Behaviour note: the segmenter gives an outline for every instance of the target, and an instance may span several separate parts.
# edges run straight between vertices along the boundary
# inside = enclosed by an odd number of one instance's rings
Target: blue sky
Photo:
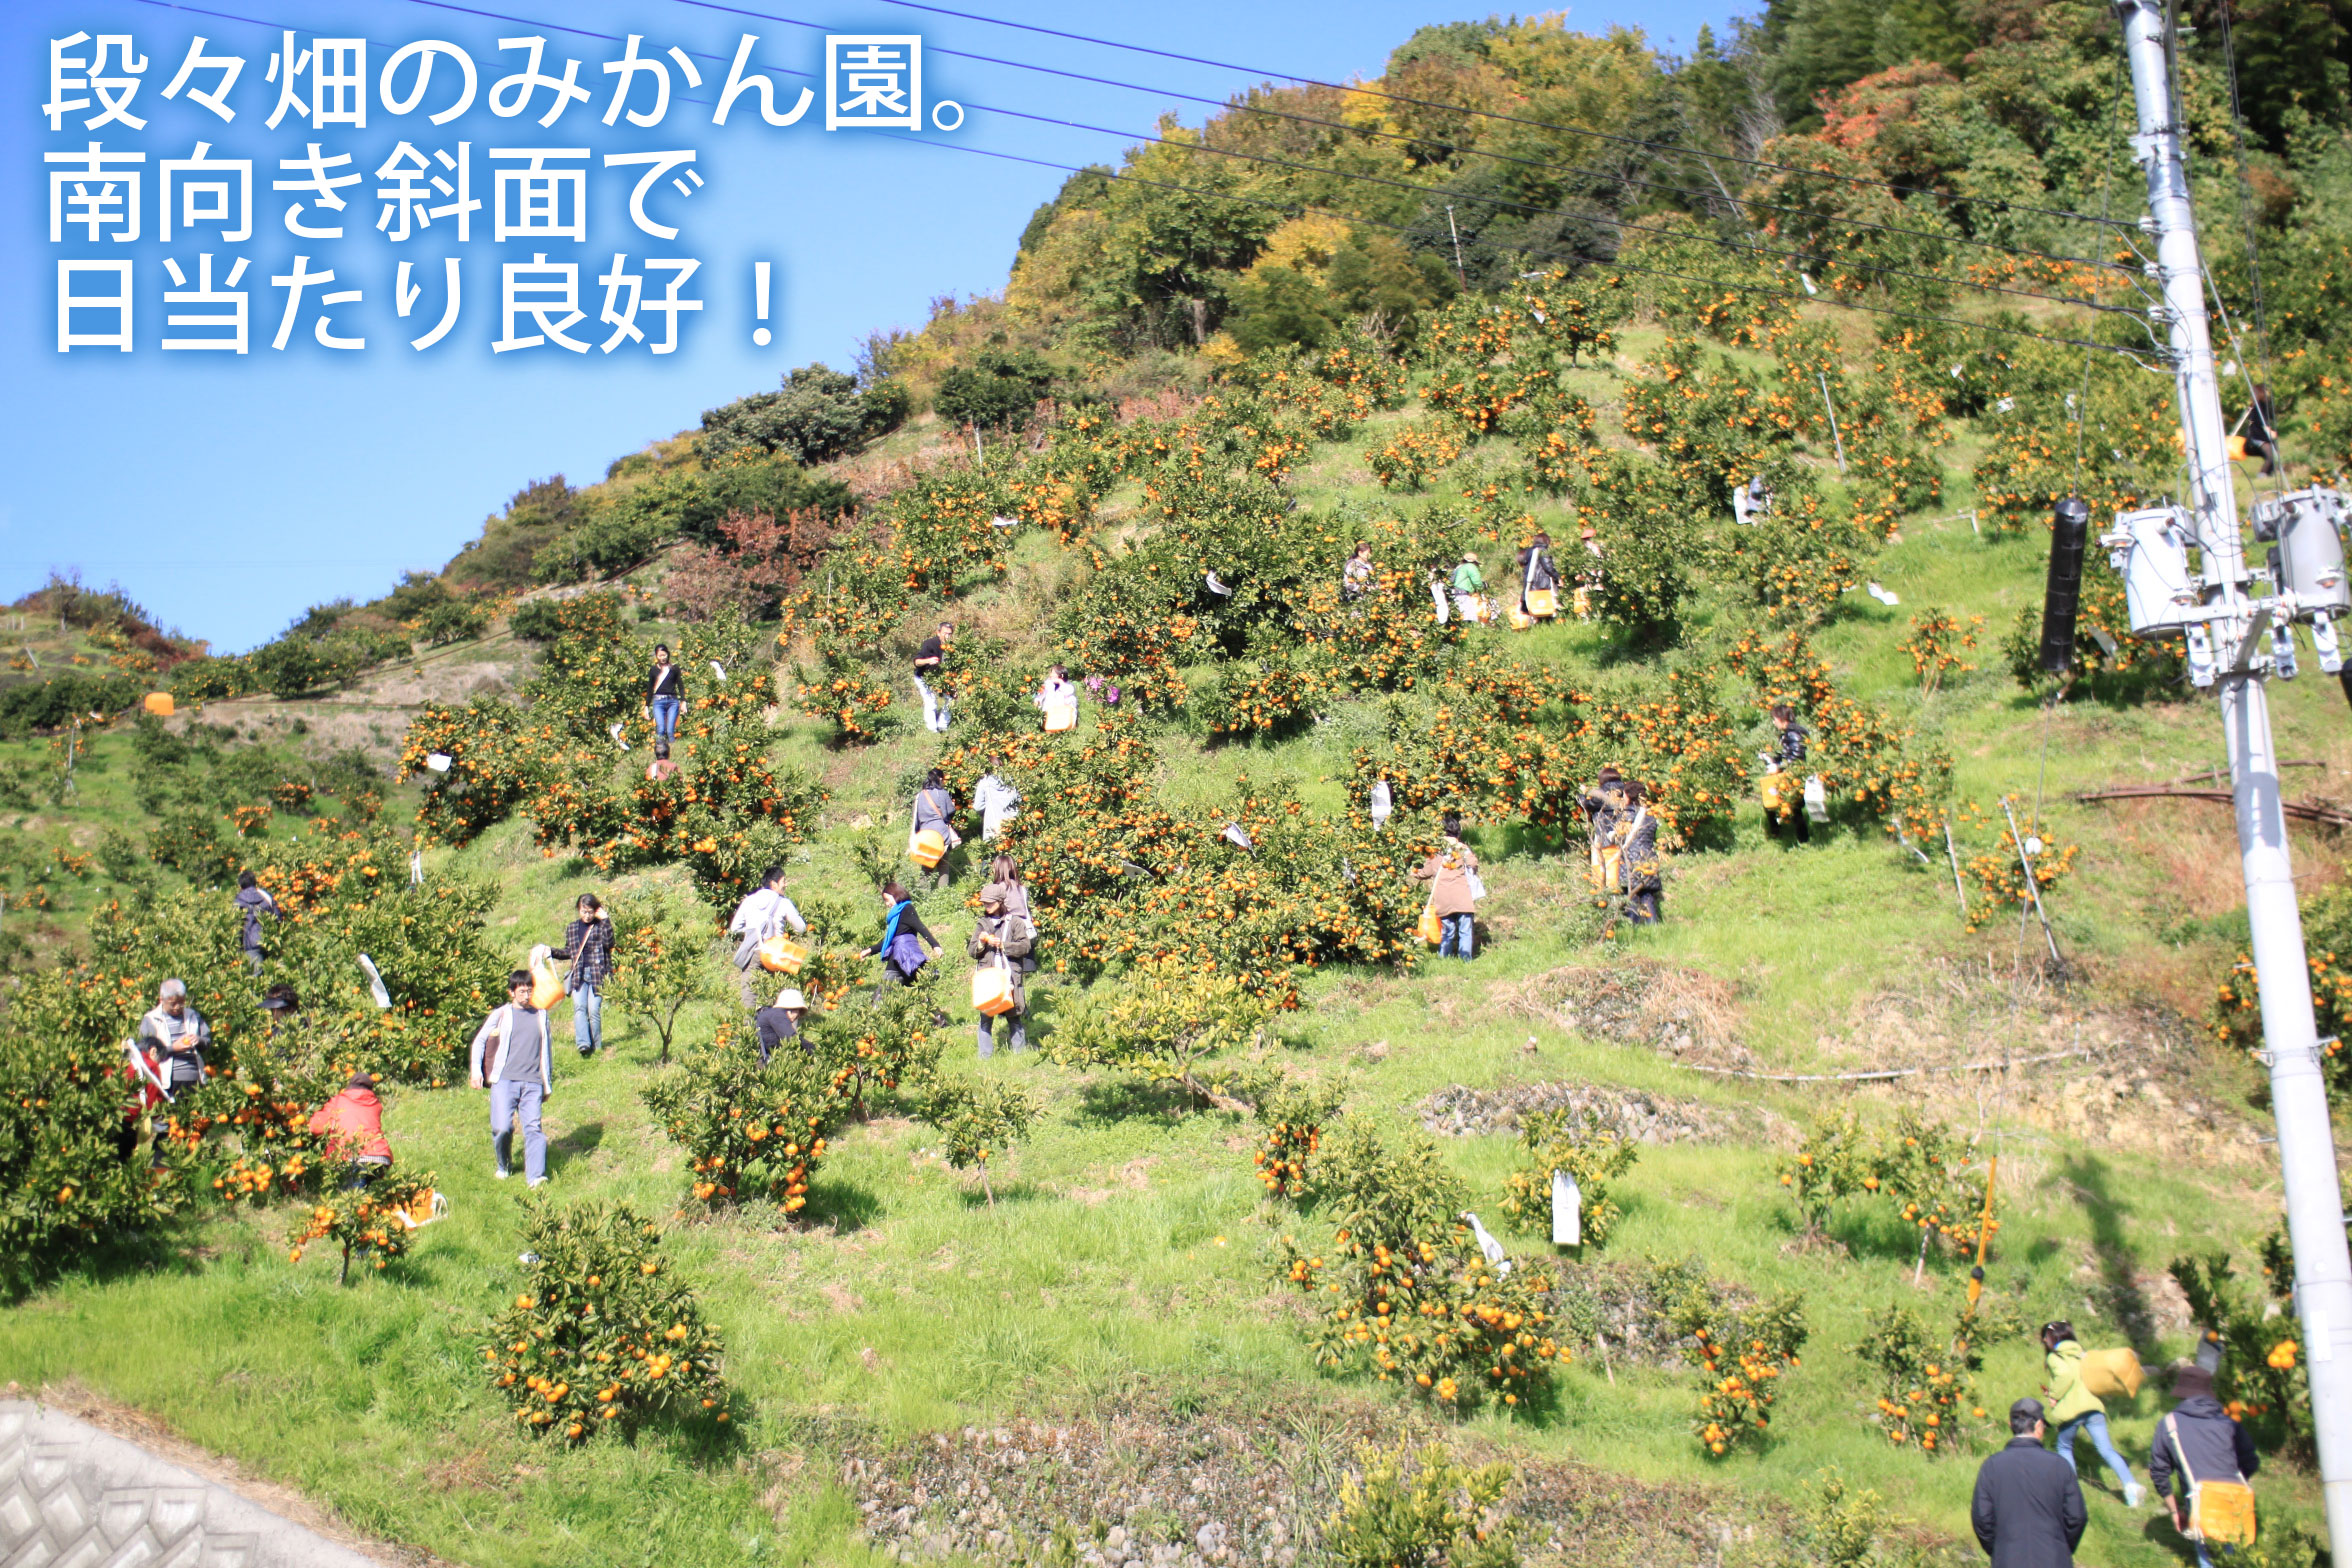
[[[941,0],[950,9],[1235,63],[1245,71],[1182,62],[925,12],[883,0],[18,0],[0,15],[2,75],[16,106],[0,112],[0,273],[17,304],[0,326],[0,599],[15,599],[59,568],[120,583],[167,624],[233,651],[267,640],[313,602],[381,593],[405,568],[436,569],[524,482],[562,472],[576,484],[596,479],[614,457],[693,425],[700,413],[816,358],[846,368],[865,333],[921,324],[937,296],[1001,288],[1022,225],[1065,177],[1056,169],[979,155],[972,148],[1067,165],[1114,161],[1128,138],[1022,121],[1019,111],[1141,134],[1165,109],[1195,124],[1209,111],[1174,94],[1220,98],[1276,72],[1331,80],[1374,74],[1414,26],[1488,14],[1452,0],[1194,0],[1184,6],[1077,3],[1077,0]],[[921,34],[924,100],[964,106],[960,127],[941,131],[826,130],[822,74],[826,33]],[[282,38],[365,38],[369,90],[366,126],[311,126],[289,111],[272,131],[280,84],[264,80]],[[549,343],[498,352],[504,264],[577,262],[585,354]],[[58,260],[130,260],[134,348],[58,352]],[[86,130],[106,99],[61,115],[46,113],[53,39],[130,34],[139,85],[121,121]],[[584,217],[556,184],[560,225],[584,222],[587,239],[493,237],[498,168],[509,171],[509,219],[522,222],[528,159],[492,160],[494,149],[587,148]],[[379,231],[378,170],[407,142],[428,165],[418,184],[455,175],[436,158],[465,162],[474,197],[473,233],[458,243],[452,215],[413,228],[405,242]],[[166,336],[219,336],[207,327],[166,326],[164,291],[200,288],[199,254],[213,254],[217,293],[236,259],[248,294],[248,352],[163,351]],[[663,316],[635,318],[643,343],[600,322],[616,251],[629,259],[617,274],[666,293],[650,258],[701,264],[677,297],[703,302],[662,357]],[[384,111],[379,74],[395,50],[442,39],[465,49],[479,72],[473,106],[443,126],[428,122],[456,99],[457,71],[442,55],[419,108],[397,118]],[[1655,43],[1683,48],[1732,8],[1687,0],[1577,8],[1572,25],[1595,31],[1617,22],[1643,26]],[[140,237],[103,222],[113,209],[48,153],[143,152]],[[630,33],[665,65],[673,95],[660,124],[601,124]],[[159,233],[165,160],[252,160],[252,230],[234,240],[233,217],[197,227],[234,171],[176,170],[176,232]],[[539,88],[513,117],[490,108],[495,86],[526,69],[526,50],[500,50],[512,36],[547,39],[539,72],[557,80],[576,59],[587,98],[542,127],[556,95]],[[796,125],[772,128],[739,97],[722,128],[711,123],[741,37],[786,111],[804,84],[818,100]],[[199,69],[174,101],[162,97],[195,39],[244,61],[224,122],[192,99],[221,73]],[[680,231],[659,239],[631,221],[629,197],[646,165],[605,166],[606,155],[693,151],[649,190],[648,223]],[[313,192],[274,190],[315,140],[332,179],[358,173],[338,213]],[[273,348],[296,256],[336,279],[308,286],[284,352]],[[422,352],[410,346],[440,320],[446,258],[460,260],[462,308],[445,338]],[[50,237],[52,173],[102,219]],[[1131,82],[1148,92],[1085,83],[946,53],[959,51]],[[771,267],[768,343],[754,343],[754,264]],[[410,317],[395,311],[396,267],[413,261]],[[104,333],[115,312],[79,309],[75,333]],[[639,72],[627,108],[647,112],[656,86]],[[76,274],[77,294],[108,292],[113,274]],[[286,209],[304,203],[296,221],[343,238],[296,237]],[[690,87],[669,50],[680,49],[703,80]],[[395,98],[412,91],[416,60],[394,79]],[[118,50],[89,74],[122,77]],[[357,289],[362,298],[322,307],[320,296]]]

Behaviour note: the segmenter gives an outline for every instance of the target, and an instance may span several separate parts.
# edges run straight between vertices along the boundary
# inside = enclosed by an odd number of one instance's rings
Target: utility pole
[[[2194,681],[2217,686],[2229,758],[2295,1273],[2294,1299],[2309,1381],[2320,1472],[2334,1562],[2352,1565],[2352,1250],[2347,1247],[2344,1215],[2264,682],[2273,669],[2291,674],[2292,646],[2282,635],[2297,611],[2294,594],[2251,600],[2206,310],[2205,287],[2169,67],[2167,25],[2161,0],[2115,0],[2125,36],[2137,112],[2136,159],[2144,166],[2157,261],[2150,273],[2160,282],[2191,480],[2188,521],[2202,566],[2174,598]],[[2263,652],[2264,621],[2271,633],[2271,653]]]

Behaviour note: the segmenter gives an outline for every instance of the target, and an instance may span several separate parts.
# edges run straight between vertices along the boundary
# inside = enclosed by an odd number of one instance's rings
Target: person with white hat
[[[807,1003],[801,991],[795,987],[786,987],[778,995],[773,1005],[762,1009],[755,1015],[760,1059],[764,1067],[769,1061],[772,1053],[788,1041],[798,1041],[805,1052],[814,1048],[801,1035],[800,1026],[807,1009]]]

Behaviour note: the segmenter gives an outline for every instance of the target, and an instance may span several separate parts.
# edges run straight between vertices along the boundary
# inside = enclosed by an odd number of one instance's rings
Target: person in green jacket
[[[2085,1352],[2068,1321],[2054,1321],[2043,1326],[2041,1337],[2046,1356],[2048,1418],[2055,1428],[2057,1452],[2071,1468],[2075,1467],[2075,1435],[2086,1428],[2100,1457],[2120,1484],[2127,1507],[2139,1507],[2143,1495],[2128,1466],[2116,1449],[2109,1434],[2103,1402],[2083,1381],[2082,1371]]]
[[[1479,607],[1477,601],[1483,593],[1483,578],[1475,552],[1466,552],[1450,577],[1454,610],[1466,622],[1476,623],[1480,618],[1476,612]]]

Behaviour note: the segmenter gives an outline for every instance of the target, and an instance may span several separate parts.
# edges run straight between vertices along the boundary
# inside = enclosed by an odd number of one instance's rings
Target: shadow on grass
[[[996,1183],[994,1208],[1006,1208],[1025,1205],[1054,1197],[1054,1193],[1040,1188],[1032,1182],[1025,1179],[1012,1183]],[[991,1208],[987,1191],[974,1179],[960,1194],[963,1207],[968,1210]]]
[[[2113,1195],[2109,1170],[2104,1161],[2093,1155],[2073,1154],[2060,1163],[2059,1174],[2081,1200],[2091,1231],[2091,1245],[2104,1283],[2107,1311],[2137,1343],[2145,1346],[2151,1321],[2149,1303],[2139,1284],[2134,1257],[2126,1241],[2129,1206]]]
[[[807,1203],[800,1218],[807,1224],[828,1226],[839,1234],[864,1230],[883,1217],[885,1206],[877,1196],[863,1188],[836,1181],[818,1180],[810,1184]]]
[[[1150,1082],[1121,1075],[1088,1082],[1080,1090],[1077,1121],[1097,1128],[1140,1118],[1164,1117],[1172,1119],[1199,1108],[1191,1094],[1173,1082]]]
[[[2158,1512],[2146,1520],[2139,1534],[2149,1545],[2160,1551],[2168,1553],[2181,1563],[2192,1564],[2196,1561],[2195,1546],[2178,1532],[2164,1513]]]
[[[599,1147],[604,1137],[604,1122],[600,1119],[577,1125],[548,1142],[549,1170],[552,1176],[573,1160],[586,1158]]]

